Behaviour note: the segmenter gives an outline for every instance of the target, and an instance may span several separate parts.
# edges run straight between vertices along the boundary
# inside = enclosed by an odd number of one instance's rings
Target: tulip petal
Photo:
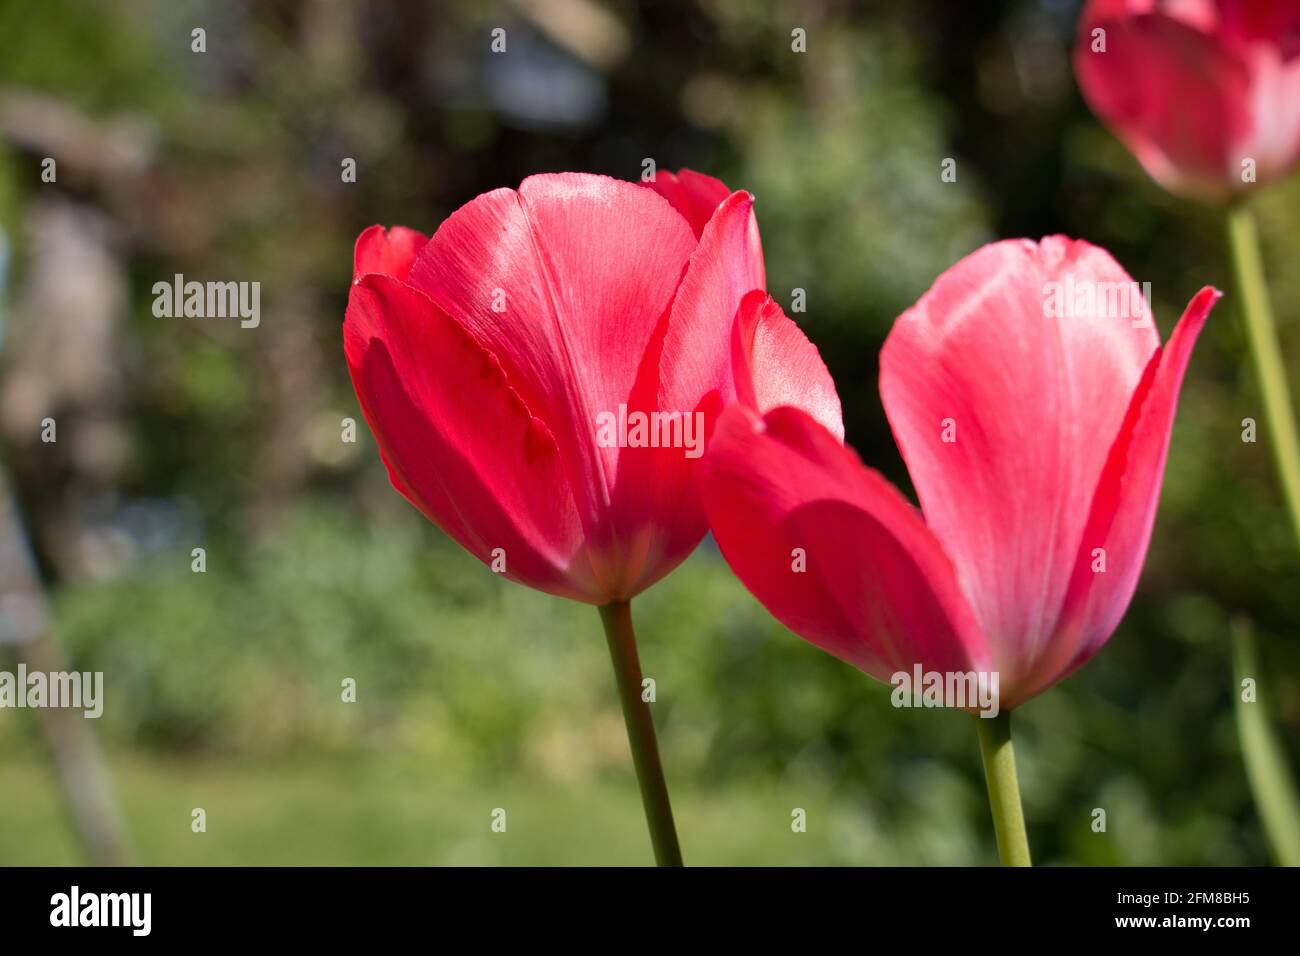
[[[863,466],[855,454],[803,411],[789,407],[774,408],[761,419],[745,406],[732,405],[722,416],[706,457],[704,495],[710,523],[723,555],[746,587],[786,626],[813,644],[883,681],[917,663],[940,672],[987,670],[989,657],[947,557],[916,511],[881,475]],[[801,554],[807,569],[798,570]]]
[[[1252,127],[1250,134],[1236,146],[1234,157],[1238,166],[1244,157],[1255,161],[1256,182],[1263,183],[1286,176],[1300,160],[1300,55],[1285,59],[1276,48],[1264,44],[1250,48],[1246,55],[1253,77],[1250,104]],[[1300,43],[1300,28],[1297,29],[1295,43]],[[1293,15],[1300,16],[1300,8]]]
[[[762,414],[782,404],[801,408],[842,442],[844,435],[841,404],[832,379],[818,351],[794,322],[787,317],[777,302],[761,290],[753,290],[745,296],[737,313],[732,339],[732,359],[737,398]]]
[[[1272,0],[1217,0],[1218,28],[1226,40],[1240,44],[1244,47],[1260,43],[1273,46],[1284,59],[1300,58],[1300,6],[1292,2],[1276,2]]]
[[[708,402],[718,409],[736,398],[731,359],[731,336],[736,315],[744,296],[752,290],[765,288],[765,272],[760,238],[753,212],[753,196],[741,190],[726,198],[709,221],[692,256],[672,306],[660,355],[660,408],[693,410]]]
[[[423,294],[391,277],[371,273],[352,287],[344,327],[346,356],[356,392],[395,487],[434,523],[486,564],[503,557],[506,577],[553,594],[598,603],[603,599],[582,549],[582,529],[553,436],[510,386],[497,360]]]
[[[885,410],[915,486],[926,520],[957,568],[958,577],[998,661],[1004,694],[1020,680],[1025,661],[1036,657],[1053,632],[1074,566],[1089,508],[1110,449],[1146,365],[1160,343],[1139,289],[1106,252],[1086,243],[1051,236],[1037,244],[1023,239],[986,245],[945,272],[915,306],[899,317],[882,350],[880,388]]]
[[[1056,640],[1034,666],[1026,691],[1026,697],[1056,682],[1081,665],[1106,642],[1120,622],[1136,588],[1153,529],[1178,397],[1186,367],[1198,336],[1220,292],[1208,286],[1195,295],[1165,347],[1154,355],[1132,399],[1123,425],[1113,445],[1098,484],[1076,560]],[[1098,564],[1095,549],[1101,549],[1104,565]]]
[[[416,258],[428,241],[428,237],[417,231],[401,226],[395,226],[387,230],[377,224],[362,232],[356,241],[354,255],[354,281],[367,274],[375,273],[390,276],[400,281],[406,281]]]
[[[705,227],[717,208],[731,193],[727,186],[716,178],[683,167],[676,175],[669,171],[658,171],[653,181],[642,184],[665,198],[688,222],[697,238],[701,236]]]
[[[686,221],[650,190],[598,175],[556,174],[529,177],[518,190],[502,189],[479,196],[446,219],[418,258],[409,279],[499,358],[510,382],[531,410],[549,424],[566,465],[585,529],[598,552],[622,552],[618,539],[640,533],[649,516],[613,509],[622,460],[619,447],[599,448],[596,439],[598,416],[618,413],[619,405],[627,403],[640,376],[644,359],[696,244]]]

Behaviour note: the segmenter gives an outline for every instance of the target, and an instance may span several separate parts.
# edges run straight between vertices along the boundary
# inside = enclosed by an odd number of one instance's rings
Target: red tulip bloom
[[[1256,183],[1283,177],[1300,160],[1300,4],[1290,0],[1181,0],[1161,4],[1152,0],[1090,0],[1080,18],[1074,62],[1082,93],[1094,111],[1134,153],[1150,175],[1171,191],[1222,200]]]
[[[764,294],[764,264],[750,195],[685,169],[646,188],[600,176],[577,174],[540,175],[478,197],[452,214],[430,239],[410,229],[371,227],[359,237],[344,331],[347,360],[356,392],[397,491],[466,549],[512,579],[553,594],[597,604],[627,599],[653,584],[686,557],[707,531],[695,473],[718,412],[739,395],[752,402],[773,394],[811,409],[830,426],[840,428],[838,398],[815,349]],[[652,446],[623,424],[640,414],[663,425],[676,447]]]
[[[541,175],[480,196],[451,215],[430,239],[409,229],[371,227],[357,239],[353,283],[344,326],[345,351],[355,389],[394,485],[423,514],[495,571],[540,590],[600,606],[656,860],[662,865],[681,865],[680,852],[633,634],[629,600],[681,563],[707,531],[696,471],[721,409],[738,401],[761,411],[779,402],[802,406],[836,434],[842,433],[838,396],[816,350],[764,292],[764,263],[750,194],[730,191],[715,179],[683,170],[644,187],[588,174]]]
[[[882,681],[919,663],[927,673],[998,672],[1001,708],[1008,710],[1061,680],[1098,650],[1116,627],[1135,589],[1153,525],[1177,397],[1192,346],[1218,294],[1208,286],[1196,296],[1163,349],[1140,290],[1106,252],[1084,242],[1055,237],[988,244],[946,271],[924,297],[897,320],[881,355],[880,394],[921,503],[921,511],[806,413],[784,406],[759,415],[739,405],[724,414],[708,452],[705,506],[721,551],[743,582],[774,615],[799,635]]]

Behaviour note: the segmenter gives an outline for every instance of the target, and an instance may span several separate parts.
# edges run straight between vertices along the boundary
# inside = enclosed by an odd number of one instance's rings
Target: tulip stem
[[[642,676],[628,601],[617,601],[599,608],[610,652],[630,746],[657,866],[679,866],[683,864],[649,704],[643,699]]]
[[[1227,214],[1227,231],[1237,290],[1241,300],[1240,308],[1252,352],[1272,445],[1272,450],[1295,532],[1300,539],[1300,444],[1297,440],[1297,428],[1264,273],[1257,231],[1253,214],[1243,201],[1230,208]]]
[[[1241,752],[1263,830],[1276,862],[1283,866],[1300,866],[1300,799],[1287,762],[1285,747],[1278,737],[1267,714],[1268,699],[1260,700],[1253,694],[1248,697],[1242,683],[1248,678],[1255,682],[1256,689],[1265,676],[1258,665],[1252,627],[1247,619],[1236,619],[1231,624],[1234,670],[1234,690],[1236,720]]]
[[[975,716],[1000,860],[1004,866],[1032,866],[1023,814],[1011,735],[1010,711],[1003,711],[993,717]]]

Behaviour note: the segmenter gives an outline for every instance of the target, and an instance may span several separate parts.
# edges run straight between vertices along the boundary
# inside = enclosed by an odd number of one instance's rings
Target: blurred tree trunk
[[[113,796],[109,770],[96,740],[80,710],[44,706],[37,711],[49,747],[61,777],[70,811],[92,864],[108,866],[126,863],[126,842],[124,826]],[[52,628],[45,595],[6,479],[0,470],[0,644],[12,645],[15,659],[26,663],[31,670],[50,673],[70,670],[68,659]]]

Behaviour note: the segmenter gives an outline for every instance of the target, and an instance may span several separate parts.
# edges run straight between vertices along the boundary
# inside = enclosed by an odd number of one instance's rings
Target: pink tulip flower
[[[371,227],[359,237],[344,331],[347,360],[356,392],[397,491],[468,551],[509,578],[549,593],[596,604],[629,599],[668,573],[698,544],[707,529],[695,477],[705,441],[722,407],[736,399],[735,367],[745,370],[744,395],[775,389],[794,374],[811,410],[838,429],[840,408],[828,373],[796,326],[762,296],[765,266],[749,193],[729,191],[717,180],[684,169],[680,175],[662,174],[654,189],[585,174],[540,175],[478,197],[452,214],[429,240],[411,229]],[[600,422],[619,421],[620,411],[681,415],[681,447],[654,447],[602,444]],[[770,330],[755,347],[733,358],[733,340],[759,323]],[[742,299],[759,289],[742,312]]]
[[[1287,175],[1300,159],[1300,4],[1290,0],[1090,0],[1080,18],[1074,60],[1079,86],[1092,109],[1132,151],[1153,178],[1172,191],[1207,199],[1223,200],[1250,187]]]
[[[699,484],[702,456],[722,408],[740,402],[760,412],[779,402],[800,405],[835,434],[842,434],[838,396],[817,351],[766,294],[762,252],[750,195],[686,169],[643,186],[575,173],[531,176],[518,188],[485,193],[453,213],[430,239],[407,228],[369,228],[357,239],[353,282],[344,325],[345,352],[356,393],[396,489],[437,526],[495,571],[544,592],[599,605],[655,854],[660,866],[682,862],[634,637],[629,601],[679,564],[707,532]]]
[[[881,355],[880,394],[920,500],[921,511],[803,410],[778,406],[763,414],[738,404],[724,414],[707,456],[705,507],[722,553],[745,585],[779,620],[805,639],[882,681],[920,665],[926,672],[997,672],[1001,709],[1009,710],[1062,680],[1108,641],[1132,597],[1151,535],[1178,393],[1192,347],[1218,293],[1207,286],[1196,295],[1164,348],[1139,289],[1107,252],[1082,241],[1054,238],[990,243],[950,268],[894,325]]]

